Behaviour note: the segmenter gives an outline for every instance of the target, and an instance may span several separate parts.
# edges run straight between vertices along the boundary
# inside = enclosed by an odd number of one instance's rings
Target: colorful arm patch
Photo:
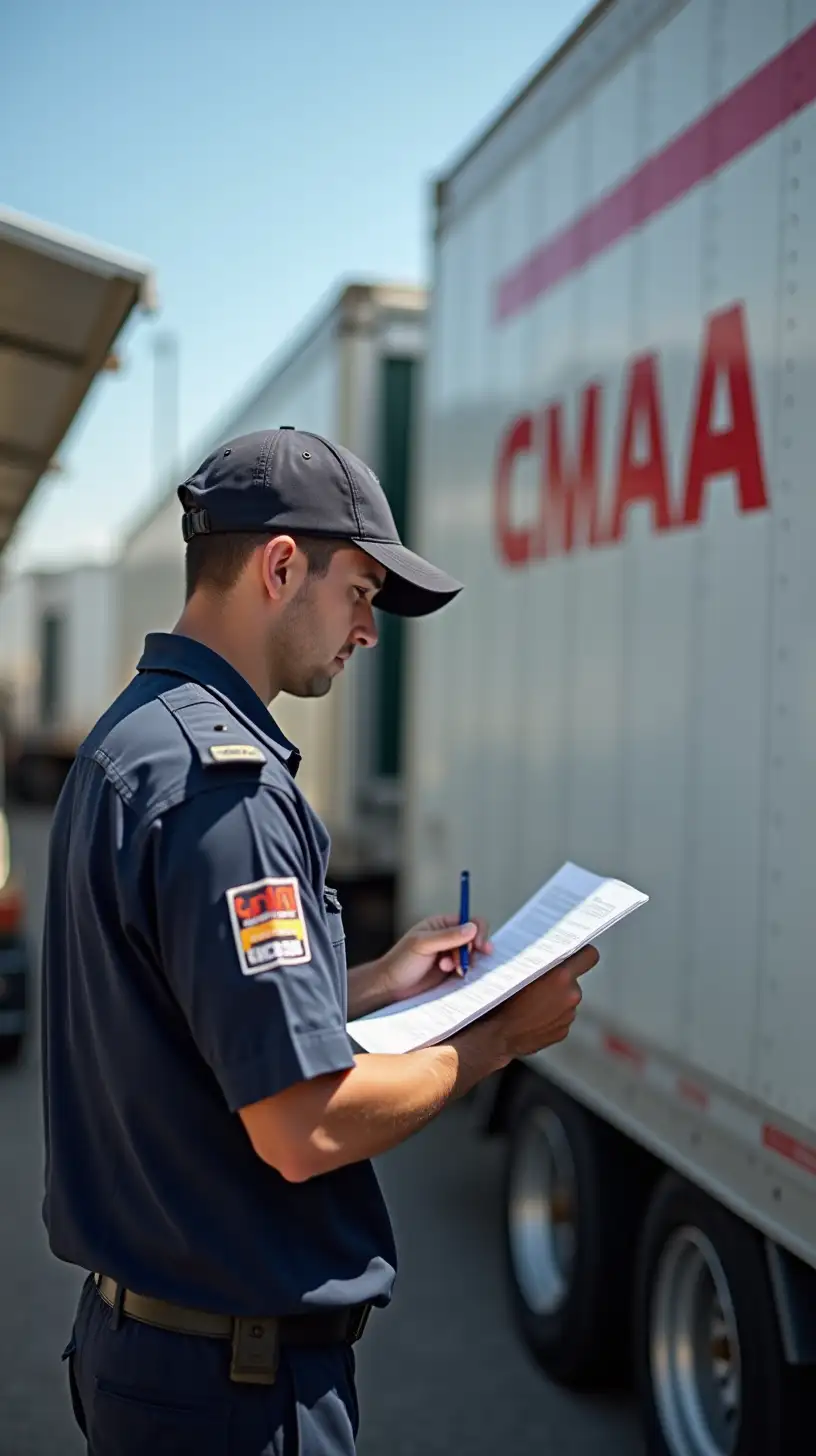
[[[282,966],[308,963],[311,959],[308,932],[303,912],[298,881],[294,878],[266,878],[255,882],[231,888],[226,892],[235,943],[243,975],[253,975]]]

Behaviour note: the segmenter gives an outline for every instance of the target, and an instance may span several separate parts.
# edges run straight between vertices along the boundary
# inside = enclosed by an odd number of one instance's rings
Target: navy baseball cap
[[[387,569],[386,582],[374,602],[378,608],[397,615],[412,617],[430,614],[450,602],[462,588],[462,584],[405,547],[400,540],[387,498],[375,474],[356,456],[316,434],[286,426],[240,436],[219,446],[177,490],[184,512],[182,526],[185,542],[202,533],[261,532],[312,535],[346,539]]]

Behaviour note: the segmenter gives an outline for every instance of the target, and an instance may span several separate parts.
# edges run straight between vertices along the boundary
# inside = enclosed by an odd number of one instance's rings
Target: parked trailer
[[[568,1042],[509,1070],[492,1084],[488,1126],[506,1131],[505,1234],[509,1286],[523,1336],[550,1373],[578,1386],[611,1375],[632,1352],[649,1451],[658,1456],[766,1456],[813,1448],[816,1411],[816,1111],[813,887],[816,882],[816,501],[811,483],[816,449],[816,0],[609,0],[597,9],[439,185],[423,438],[415,515],[417,545],[470,585],[458,602],[411,633],[405,874],[401,920],[430,912],[468,866],[476,904],[496,926],[566,858],[643,887],[651,905],[610,935]]]
[[[400,530],[410,538],[410,489],[412,428],[424,347],[426,297],[423,290],[408,285],[353,282],[337,290],[281,358],[268,365],[186,463],[191,471],[217,444],[243,433],[286,424],[322,434],[354,451],[377,470]],[[332,835],[332,875],[347,912],[349,955],[365,959],[382,951],[392,937],[402,784],[402,622],[381,616],[378,652],[360,655],[328,698],[318,702],[282,697],[275,702],[275,718],[304,754],[298,780]],[[176,480],[171,490],[126,536],[117,571],[121,594],[119,680],[122,687],[133,674],[148,631],[172,629],[184,602],[184,548]]]
[[[80,743],[116,693],[116,663],[118,598],[115,570],[110,564],[89,563],[60,570],[29,571],[9,578],[0,589],[0,688],[7,739],[6,753],[10,795],[20,803],[54,803]]]

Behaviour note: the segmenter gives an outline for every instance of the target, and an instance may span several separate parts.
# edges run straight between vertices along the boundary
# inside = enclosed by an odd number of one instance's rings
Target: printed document
[[[647,901],[649,897],[617,879],[604,878],[568,862],[492,936],[493,954],[479,957],[463,978],[451,973],[439,987],[347,1023],[348,1034],[361,1049],[375,1053],[401,1053],[443,1042],[589,943]]]

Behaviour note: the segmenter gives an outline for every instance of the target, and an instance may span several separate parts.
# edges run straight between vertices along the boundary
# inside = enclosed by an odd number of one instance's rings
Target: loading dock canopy
[[[153,277],[146,265],[61,232],[9,210],[0,207],[0,553],[5,547],[22,511],[44,472],[49,468],[97,373],[104,367],[121,328],[136,305],[154,308]]]

